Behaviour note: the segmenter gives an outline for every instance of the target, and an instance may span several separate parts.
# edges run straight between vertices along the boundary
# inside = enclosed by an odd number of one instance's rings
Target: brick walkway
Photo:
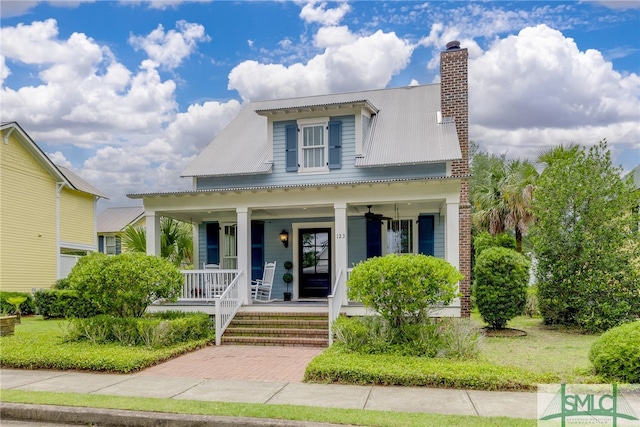
[[[264,381],[301,382],[307,365],[311,359],[322,352],[324,348],[298,347],[244,346],[229,345],[225,346],[209,346],[203,349],[184,355],[142,371],[138,375],[181,377],[211,379]]]

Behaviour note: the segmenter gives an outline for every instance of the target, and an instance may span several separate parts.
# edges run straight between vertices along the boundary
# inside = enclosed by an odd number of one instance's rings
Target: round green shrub
[[[516,238],[507,233],[500,233],[492,236],[489,232],[483,231],[474,236],[473,240],[474,254],[477,258],[482,251],[491,247],[502,247],[516,250]]]
[[[424,255],[399,255],[391,254],[383,257],[375,257],[360,263],[353,268],[348,281],[348,295],[351,300],[359,301],[376,311],[389,322],[391,328],[397,329],[406,324],[421,324],[428,318],[429,312],[447,306],[458,295],[457,284],[463,277],[453,266],[444,260]]]
[[[483,250],[478,257],[474,269],[474,291],[476,303],[483,320],[489,324],[492,329],[501,329],[505,327],[507,322],[523,312],[527,298],[527,292],[530,262],[526,257],[511,249],[496,247]]]
[[[143,315],[147,307],[155,301],[161,299],[171,301],[176,301],[182,290],[183,278],[179,270],[171,263],[164,259],[139,253],[126,253],[115,256],[109,256],[98,253],[93,253],[80,259],[71,272],[68,278],[70,288],[78,293],[80,297],[91,301],[98,307],[98,312],[119,317],[139,317]]]
[[[589,359],[594,366],[597,373],[608,378],[629,383],[640,383],[640,321],[635,321],[612,328],[603,334],[592,344],[589,355]]]

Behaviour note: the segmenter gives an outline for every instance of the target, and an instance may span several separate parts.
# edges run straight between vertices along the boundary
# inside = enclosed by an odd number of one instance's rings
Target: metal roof
[[[135,207],[128,207],[108,208],[97,216],[97,233],[115,233],[124,230],[129,225],[133,225],[144,216],[144,207],[140,206]]]
[[[80,177],[71,170],[65,167],[58,165],[56,165],[58,169],[62,172],[76,190],[98,196],[107,199],[109,197],[86,181]]]
[[[181,175],[198,177],[270,173],[272,168],[271,145],[268,140],[267,115],[303,111],[314,111],[338,109],[350,106],[360,106],[375,113],[368,135],[363,145],[363,155],[355,160],[355,166],[364,167],[430,163],[462,158],[454,122],[444,120],[439,123],[437,118],[440,108],[440,84],[365,91],[254,102],[247,103],[240,112],[184,170]]]

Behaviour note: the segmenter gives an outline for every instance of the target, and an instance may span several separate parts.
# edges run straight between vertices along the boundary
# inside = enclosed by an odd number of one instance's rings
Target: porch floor
[[[276,300],[268,302],[255,302],[249,305],[244,305],[239,308],[238,312],[284,312],[299,313],[303,312],[316,313],[328,313],[328,299],[311,299],[309,300],[300,300],[290,301]],[[168,311],[171,310],[176,311],[201,312],[205,312],[212,315],[215,314],[215,305],[214,301],[181,301],[174,303],[168,303],[148,306],[148,312]],[[351,302],[343,307],[340,312],[349,316],[368,315],[372,314],[363,304]]]

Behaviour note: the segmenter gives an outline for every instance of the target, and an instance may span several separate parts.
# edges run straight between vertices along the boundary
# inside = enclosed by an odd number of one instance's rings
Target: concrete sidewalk
[[[466,415],[501,416],[536,419],[536,393],[514,392],[496,392],[408,387],[361,386],[330,384],[313,384],[278,381],[255,381],[157,376],[141,373],[124,375],[57,371],[38,371],[2,369],[0,373],[0,388],[5,389],[78,393],[209,401],[299,405],[336,408],[352,408],[356,409]]]

